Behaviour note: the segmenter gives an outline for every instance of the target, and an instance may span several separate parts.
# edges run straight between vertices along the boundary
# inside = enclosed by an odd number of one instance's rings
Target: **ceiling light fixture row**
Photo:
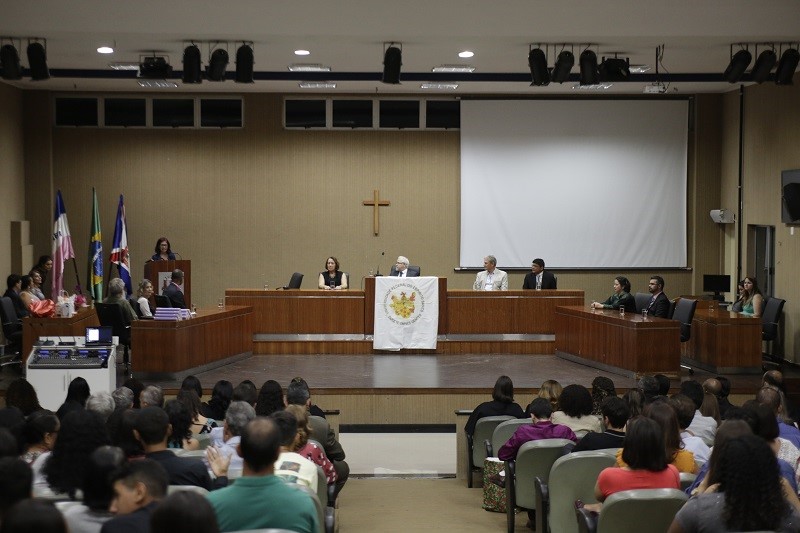
[[[205,69],[206,80],[218,82],[225,81],[226,77],[226,71],[229,60],[228,50],[231,44],[227,42],[212,41],[206,43],[207,49],[208,64]],[[186,84],[202,84],[203,72],[200,48],[196,43],[201,41],[189,41],[189,44],[185,47],[183,55],[183,70],[182,81]],[[236,65],[235,82],[240,83],[253,83],[254,60],[253,41],[243,41],[236,51]]]
[[[753,80],[760,84],[769,80],[773,69],[777,63],[774,76],[775,85],[792,85],[793,77],[800,60],[800,43],[781,43],[767,42],[765,43],[736,43],[730,45],[730,61],[723,74],[724,79],[730,83],[736,83],[740,81],[752,61],[751,46],[753,47],[757,58],[750,72]],[[734,47],[739,47],[738,51],[734,54]],[[763,48],[759,54],[759,46]]]
[[[22,71],[18,50],[22,45],[23,40],[27,41],[27,56],[29,67],[29,74],[33,81],[37,81],[49,79],[50,75],[46,59],[46,39],[34,37],[15,38],[11,37],[1,37],[0,42],[0,66],[2,70],[1,78],[7,80],[22,80]],[[9,44],[1,44],[7,41]]]
[[[629,58],[620,59],[615,52],[613,58],[602,57],[602,62],[598,65],[597,54],[591,47],[598,48],[597,44],[545,43],[529,45],[528,62],[532,80],[531,86],[547,86],[551,82],[562,83],[568,80],[575,62],[574,49],[582,49],[579,59],[580,75],[580,85],[595,87],[617,81],[628,81],[630,77],[630,67]],[[558,50],[558,54],[552,68],[548,67],[548,52],[552,50],[553,55]]]

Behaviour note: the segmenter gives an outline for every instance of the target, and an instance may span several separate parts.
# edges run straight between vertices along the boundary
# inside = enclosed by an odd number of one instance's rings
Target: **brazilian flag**
[[[102,241],[99,212],[95,187],[93,189],[93,207],[91,227],[90,231],[89,260],[89,270],[88,277],[89,293],[94,301],[102,301],[103,297],[103,264]]]

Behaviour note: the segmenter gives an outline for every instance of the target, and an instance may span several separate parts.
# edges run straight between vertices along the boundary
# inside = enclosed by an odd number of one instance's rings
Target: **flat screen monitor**
[[[703,292],[712,292],[717,299],[721,298],[721,293],[729,292],[731,289],[731,279],[730,275],[703,275]]]
[[[112,332],[112,327],[100,326],[98,327],[86,327],[86,334],[85,343],[87,346],[92,345],[111,345],[113,341]]]

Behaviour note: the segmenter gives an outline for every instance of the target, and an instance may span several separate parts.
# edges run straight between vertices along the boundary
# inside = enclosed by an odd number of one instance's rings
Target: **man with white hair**
[[[394,277],[420,277],[420,268],[415,266],[410,266],[408,258],[404,256],[398,256],[397,260],[394,266],[391,267],[389,276]]]
[[[478,273],[473,288],[474,290],[499,291],[508,291],[508,280],[507,273],[497,268],[496,269],[497,260],[493,255],[489,255],[484,258],[484,264],[485,270]]]
[[[125,285],[122,279],[118,278],[114,278],[109,283],[109,295],[102,303],[113,304],[120,306],[126,325],[138,319],[137,315],[126,298],[125,297]]]

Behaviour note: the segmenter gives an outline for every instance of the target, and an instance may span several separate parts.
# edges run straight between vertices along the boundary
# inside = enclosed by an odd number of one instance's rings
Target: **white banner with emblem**
[[[390,277],[377,277],[375,288],[375,304],[373,348],[381,350],[420,349],[436,349],[437,337],[439,312],[438,277],[410,277],[406,278]]]

